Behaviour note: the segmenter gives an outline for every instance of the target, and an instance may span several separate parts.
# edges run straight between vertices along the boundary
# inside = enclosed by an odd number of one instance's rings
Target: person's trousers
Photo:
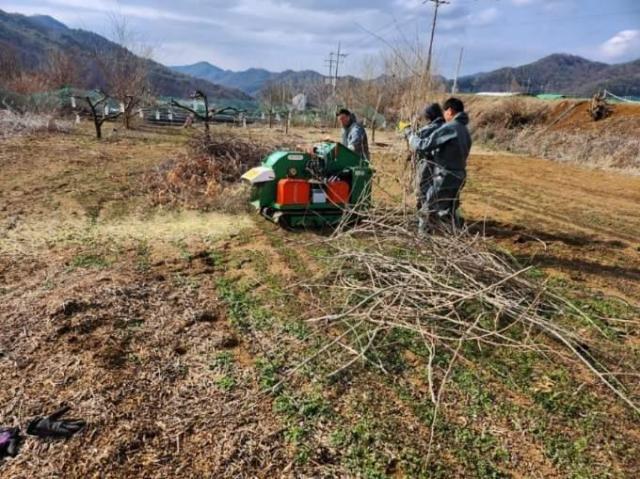
[[[436,165],[433,169],[433,174],[427,190],[423,198],[423,202],[420,211],[423,218],[430,220],[450,221],[455,221],[457,217],[456,213],[460,206],[460,194],[464,186],[466,179],[466,172],[461,170],[448,170]]]

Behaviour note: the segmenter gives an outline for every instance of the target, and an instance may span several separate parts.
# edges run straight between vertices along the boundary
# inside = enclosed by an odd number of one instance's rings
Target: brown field
[[[303,322],[313,314],[296,284],[320,268],[307,245],[319,236],[313,233],[288,233],[250,213],[192,210],[152,206],[147,178],[161,165],[184,154],[187,134],[170,130],[141,131],[95,143],[88,129],[72,133],[9,139],[0,144],[0,406],[4,425],[24,425],[30,418],[71,403],[74,415],[88,420],[86,431],[63,443],[26,438],[17,458],[0,462],[0,476],[14,478],[165,477],[397,477],[634,478],[640,469],[640,419],[587,374],[570,371],[548,358],[499,350],[486,353],[483,369],[468,363],[454,371],[434,438],[434,457],[426,464],[431,418],[421,357],[409,348],[398,355],[398,374],[384,375],[358,364],[341,382],[325,378],[329,365],[316,361],[288,376],[323,340]],[[486,236],[585,307],[604,316],[637,319],[640,294],[640,177],[479,148],[473,152],[463,207],[473,233]],[[385,132],[374,147],[377,201],[398,202],[402,197],[399,179],[409,178],[401,139]],[[294,130],[288,138],[281,132],[255,129],[250,136],[274,143],[299,144],[338,134],[334,131]],[[620,340],[630,365],[640,365],[640,330],[630,325]]]

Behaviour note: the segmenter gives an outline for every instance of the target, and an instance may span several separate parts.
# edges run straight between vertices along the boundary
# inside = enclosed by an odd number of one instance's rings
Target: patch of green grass
[[[282,390],[275,399],[273,405],[273,410],[283,417],[286,425],[285,438],[296,450],[296,462],[303,464],[309,461],[312,455],[312,446],[313,442],[310,438],[314,433],[317,423],[323,418],[327,418],[331,413],[330,406],[318,390],[307,394],[299,392],[290,392]]]
[[[373,418],[363,418],[352,427],[347,429],[342,428],[335,431],[332,436],[335,441],[339,440],[342,453],[342,462],[348,469],[359,477],[370,479],[380,479],[388,477],[387,471],[391,458],[384,453],[384,445],[392,439],[385,435],[386,428]]]
[[[578,385],[574,383],[565,370],[561,369],[548,372],[547,376],[551,386],[545,389],[531,389],[533,400],[549,413],[558,414],[567,419],[585,417],[592,411],[596,409],[599,401],[596,397],[586,391],[578,391]]]
[[[309,338],[311,332],[309,328],[305,322],[298,320],[293,319],[283,324],[283,331],[292,336],[296,338],[301,340],[305,340]]]
[[[80,253],[74,257],[71,261],[70,265],[73,270],[78,268],[85,269],[104,269],[110,266],[111,262],[104,256],[96,253]]]
[[[217,354],[214,358],[209,367],[213,371],[221,375],[214,380],[215,385],[223,392],[228,392],[234,389],[237,384],[237,380],[234,374],[235,372],[235,359],[232,353],[228,351],[224,351]]]
[[[525,275],[526,277],[535,281],[539,281],[543,280],[547,278],[547,274],[541,268],[537,267],[533,267],[526,271]]]
[[[225,351],[217,354],[212,362],[210,368],[225,371],[230,370],[233,366],[235,361],[232,352]]]
[[[451,452],[460,466],[469,473],[469,477],[490,478],[511,477],[505,471],[510,459],[509,453],[495,436],[485,430],[477,430],[474,424],[481,423],[495,407],[495,399],[479,378],[465,368],[459,367],[452,370],[449,394],[455,394],[457,412],[452,413],[469,418],[469,425],[461,425],[448,421],[441,415],[435,426],[435,443],[440,448]],[[410,407],[417,418],[426,426],[431,427],[434,411],[434,407],[430,399],[423,397],[416,397],[407,385],[396,382],[391,385],[401,399]],[[424,464],[424,459],[407,457],[403,462],[408,464],[416,477],[443,478],[452,477],[452,472],[447,464],[435,457],[429,465]]]
[[[190,262],[194,259],[194,255],[190,252],[188,246],[184,240],[181,239],[173,241],[173,245],[178,249],[179,255],[180,258],[185,261]]]
[[[580,437],[574,440],[564,435],[553,434],[555,435],[547,435],[543,438],[545,453],[555,464],[568,472],[570,477],[574,479],[593,479],[611,477],[607,471],[607,473],[599,471],[598,468],[594,468],[592,462],[586,453],[589,448],[593,446],[586,437]]]
[[[227,307],[231,324],[240,329],[246,331],[252,329],[262,330],[273,324],[274,320],[273,315],[263,308],[258,303],[247,290],[240,288],[236,283],[224,278],[217,280],[217,291]]]
[[[279,372],[282,366],[281,363],[271,359],[263,358],[258,358],[255,363],[259,376],[259,380],[261,387],[266,388],[264,389],[272,388],[280,382]]]
[[[215,383],[218,388],[225,392],[229,392],[235,388],[237,384],[236,380],[233,376],[229,375],[225,375],[215,380]]]
[[[150,257],[151,253],[151,248],[147,240],[141,240],[137,242],[135,250],[136,252],[136,269],[141,272],[146,272],[150,270],[151,266],[151,261]]]
[[[303,277],[307,274],[308,268],[301,256],[299,249],[288,247],[282,236],[282,232],[266,226],[263,226],[263,230],[269,239],[270,243],[278,252],[284,260],[285,264],[295,272]]]
[[[485,413],[491,410],[495,401],[495,396],[483,381],[474,374],[469,368],[463,367],[456,367],[450,376],[457,389],[465,394],[466,404],[466,412],[471,415],[476,415],[481,413]]]
[[[508,478],[512,476],[502,470],[501,464],[506,464],[510,457],[508,451],[502,447],[496,437],[486,431],[476,432],[470,428],[462,427],[455,427],[454,432],[455,454],[464,466],[466,470],[473,473],[473,477],[491,479]]]
[[[216,268],[220,266],[224,263],[224,256],[220,251],[210,250],[208,253],[208,258],[212,266],[216,267]]]
[[[318,416],[327,415],[331,412],[329,405],[322,395],[317,392],[314,393],[303,395],[296,395],[289,393],[284,393],[278,396],[274,402],[274,409],[276,412],[304,420],[308,419],[312,419]]]

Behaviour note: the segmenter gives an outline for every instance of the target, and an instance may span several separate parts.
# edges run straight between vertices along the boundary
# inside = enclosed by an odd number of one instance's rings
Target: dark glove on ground
[[[56,411],[48,417],[39,417],[32,420],[27,427],[27,433],[42,438],[68,438],[82,429],[86,425],[85,421],[76,419],[62,420],[61,417],[68,412],[71,408],[67,406]]]
[[[0,429],[0,458],[7,456],[15,457],[17,454],[20,441],[19,428],[4,428]]]

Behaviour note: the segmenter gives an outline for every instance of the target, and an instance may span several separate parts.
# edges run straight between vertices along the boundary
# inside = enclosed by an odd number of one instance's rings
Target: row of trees
[[[140,107],[151,100],[151,90],[149,80],[150,59],[152,55],[151,49],[142,42],[138,41],[125,18],[113,16],[111,20],[112,39],[115,44],[99,44],[89,56],[85,53],[52,49],[46,54],[46,58],[35,67],[29,68],[15,49],[8,45],[0,45],[0,89],[23,95],[27,95],[58,90],[62,88],[77,88],[81,90],[97,90],[99,95],[81,96],[76,99],[85,103],[94,120],[97,136],[101,137],[101,127],[105,120],[121,119],[123,127],[127,129],[131,128],[133,118]],[[111,102],[117,103],[119,107],[118,113],[104,114],[104,106]]]

